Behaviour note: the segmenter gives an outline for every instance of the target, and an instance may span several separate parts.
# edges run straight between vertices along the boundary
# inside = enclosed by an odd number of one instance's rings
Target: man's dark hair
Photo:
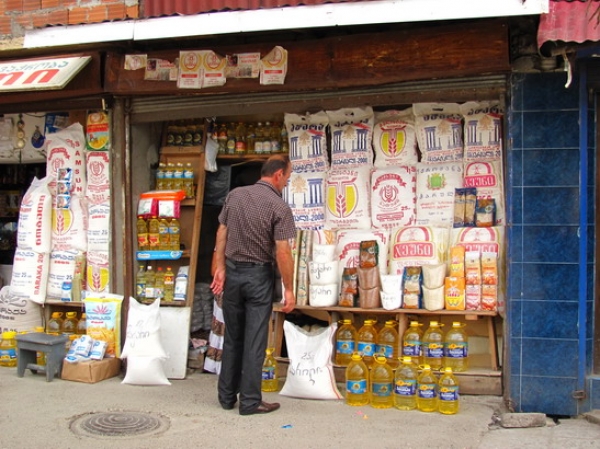
[[[274,155],[268,158],[264,163],[261,170],[261,177],[270,177],[274,175],[277,171],[283,169],[284,173],[285,173],[290,163],[289,155],[279,154],[278,155]]]

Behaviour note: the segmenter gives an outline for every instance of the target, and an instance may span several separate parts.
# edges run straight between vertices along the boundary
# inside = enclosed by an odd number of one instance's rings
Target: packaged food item
[[[481,260],[482,282],[483,284],[492,285],[498,285],[498,274],[497,257],[497,253],[493,252],[485,252],[481,254]]]
[[[481,285],[481,305],[480,310],[493,311],[497,310],[498,295],[497,294],[497,285]]]
[[[465,310],[466,305],[465,302],[465,277],[447,277],[445,280],[445,305],[447,310]]]
[[[107,342],[99,340],[94,340],[89,354],[89,358],[92,360],[101,360],[105,357],[104,356],[107,346]]]
[[[481,306],[481,294],[482,286],[478,284],[476,285],[466,284],[466,310],[480,310]]]
[[[465,188],[456,188],[454,196],[454,209],[453,228],[464,227],[465,207]]]
[[[465,277],[465,247],[461,245],[451,247],[450,255],[450,270],[449,277]]]
[[[378,267],[372,267],[366,268],[362,267],[358,267],[357,271],[358,275],[358,284],[360,288],[366,289],[370,289],[380,287],[380,281],[379,277],[380,275]]]
[[[361,241],[360,244],[359,263],[359,267],[364,268],[371,268],[377,266],[379,253],[379,248],[377,240],[369,240],[367,241]]]
[[[475,212],[476,220],[476,227],[491,227],[495,225],[495,221],[496,209],[495,199],[491,198],[477,198],[476,203],[476,208]]]
[[[467,251],[465,254],[465,272],[466,284],[476,285],[481,284],[481,253],[478,251]]]
[[[421,308],[421,289],[422,267],[418,266],[408,266],[404,269],[403,276],[403,307],[405,308],[416,309]]]
[[[358,306],[358,275],[356,267],[345,267],[342,275],[341,290],[338,305],[342,307],[354,307]]]
[[[465,188],[465,198],[464,221],[464,227],[475,227],[475,215],[476,203],[477,199],[476,188]]]
[[[381,306],[380,287],[366,288],[361,288],[360,283],[358,288],[359,292],[359,305],[361,308],[368,309],[380,308]]]

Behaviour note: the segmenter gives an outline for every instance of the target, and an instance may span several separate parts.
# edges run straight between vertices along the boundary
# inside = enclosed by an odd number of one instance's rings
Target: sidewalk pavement
[[[44,375],[26,371],[24,378],[17,377],[16,368],[0,369],[0,449],[27,449],[164,448],[196,449],[223,448],[420,448],[518,449],[540,448],[555,449],[567,447],[571,449],[600,448],[600,426],[583,418],[561,419],[557,425],[549,418],[545,427],[507,429],[498,425],[499,419],[506,410],[499,396],[461,396],[459,414],[455,415],[348,406],[342,401],[319,401],[290,398],[274,393],[264,393],[264,401],[281,403],[281,410],[265,415],[239,416],[237,407],[225,412],[216,400],[216,376],[198,371],[190,373],[184,380],[172,380],[170,386],[134,386],[121,383],[123,377],[117,377],[94,384],[88,384],[56,379],[47,383]]]

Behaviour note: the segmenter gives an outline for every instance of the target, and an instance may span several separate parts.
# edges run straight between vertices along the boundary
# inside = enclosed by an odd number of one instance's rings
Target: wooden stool
[[[46,381],[51,382],[55,374],[60,378],[62,370],[63,360],[66,354],[66,343],[68,340],[68,335],[51,335],[43,333],[28,333],[26,334],[19,334],[16,336],[17,348],[17,373],[18,377],[23,377],[26,369],[29,369],[36,374],[37,370],[46,372]],[[46,359],[46,366],[36,364],[36,358],[37,352],[44,352]]]

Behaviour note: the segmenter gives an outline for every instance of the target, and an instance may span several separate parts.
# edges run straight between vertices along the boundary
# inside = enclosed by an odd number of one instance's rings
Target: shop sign
[[[71,79],[91,60],[91,56],[83,56],[81,57],[74,57],[38,60],[31,60],[15,61],[0,63],[0,92],[13,91],[58,90],[64,88]]]

